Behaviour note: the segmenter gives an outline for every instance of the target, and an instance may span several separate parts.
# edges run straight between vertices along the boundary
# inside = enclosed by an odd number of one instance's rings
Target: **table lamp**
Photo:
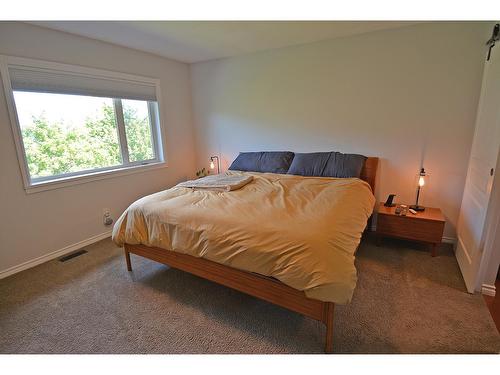
[[[218,160],[217,161],[217,174],[221,173],[220,172],[220,164],[219,157],[217,156],[213,156],[211,157],[210,158],[210,169],[214,170],[213,169],[215,168],[214,159]]]
[[[425,185],[425,179],[426,173],[424,169],[425,168],[421,168],[419,175],[418,182],[417,192],[415,205],[411,205],[410,208],[416,211],[424,211],[426,207],[421,206],[420,207],[418,203],[421,188]]]

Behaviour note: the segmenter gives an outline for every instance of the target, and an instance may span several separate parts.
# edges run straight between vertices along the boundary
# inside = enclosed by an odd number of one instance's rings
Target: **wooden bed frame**
[[[326,326],[325,353],[333,353],[333,331],[334,303],[320,301],[306,297],[305,293],[290,287],[273,278],[254,273],[243,271],[208,260],[155,247],[150,247],[143,245],[124,244],[125,256],[128,271],[132,271],[130,253],[135,254],[206,279],[275,304],[314,319],[323,322]],[[363,168],[360,178],[369,183],[374,192],[376,173],[379,159],[375,157],[368,157]]]

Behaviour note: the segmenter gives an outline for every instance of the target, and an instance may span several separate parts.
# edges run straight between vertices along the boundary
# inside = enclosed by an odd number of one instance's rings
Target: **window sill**
[[[62,178],[49,181],[34,183],[26,187],[25,188],[26,193],[30,194],[72,186],[100,180],[114,178],[148,171],[167,167],[167,163],[163,161],[157,162],[146,165],[140,165],[114,169],[105,171],[93,172],[82,175]]]

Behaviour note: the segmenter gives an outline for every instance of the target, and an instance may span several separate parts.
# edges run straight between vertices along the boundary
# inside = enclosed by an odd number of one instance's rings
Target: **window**
[[[15,115],[14,128],[20,152],[27,188],[35,186],[89,176],[101,175],[122,170],[161,163],[163,159],[160,134],[158,105],[156,100],[157,82],[124,75],[92,70],[90,75],[86,69],[78,68],[70,69],[64,64],[64,71],[47,67],[48,62],[42,66],[27,65],[24,58],[22,64],[8,63],[2,70],[2,76],[9,74],[10,79],[9,93],[12,109]]]
[[[154,161],[156,159],[149,107],[155,103],[145,101],[105,98],[76,95],[13,91],[26,160],[31,181],[37,182],[62,176],[79,174],[85,172]],[[123,125],[118,125],[121,120]]]

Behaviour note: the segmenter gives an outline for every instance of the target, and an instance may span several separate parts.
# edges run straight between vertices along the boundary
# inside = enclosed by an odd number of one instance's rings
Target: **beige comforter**
[[[144,197],[131,205],[116,222],[112,237],[120,247],[125,243],[158,247],[206,259],[232,267],[273,277],[296,289],[305,291],[306,295],[311,298],[343,304],[348,303],[352,297],[357,278],[353,258],[363,230],[374,206],[375,199],[368,184],[358,179],[344,179],[311,177],[277,174],[244,172],[253,176],[253,181],[239,190],[227,192],[196,190],[176,186],[170,189]]]

